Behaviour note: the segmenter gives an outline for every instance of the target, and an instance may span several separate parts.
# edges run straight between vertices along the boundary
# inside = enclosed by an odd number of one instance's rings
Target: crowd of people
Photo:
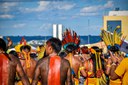
[[[63,33],[63,37],[62,42],[60,39],[56,38],[50,38],[44,45],[38,46],[37,50],[33,54],[31,46],[27,44],[27,42],[22,39],[23,42],[20,42],[20,44],[16,46],[15,45],[15,50],[8,51],[8,50],[13,43],[12,42],[10,38],[8,38],[8,42],[6,45],[6,43],[1,37],[0,40],[0,85],[128,85],[128,58],[125,57],[122,53],[119,48],[116,48],[116,46],[107,46],[110,48],[107,53],[104,53],[102,49],[96,46],[89,47],[85,46],[80,47],[80,38],[77,34],[77,33],[68,29],[65,29],[67,30]]]

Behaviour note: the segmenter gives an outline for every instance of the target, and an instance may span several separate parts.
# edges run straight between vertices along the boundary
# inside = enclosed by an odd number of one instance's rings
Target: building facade
[[[117,27],[115,26],[120,26],[121,30],[120,28],[119,32],[123,33],[123,36],[127,36],[126,39],[128,42],[128,11],[110,11],[108,16],[104,16],[103,19],[103,28],[108,31],[113,32],[113,30]]]

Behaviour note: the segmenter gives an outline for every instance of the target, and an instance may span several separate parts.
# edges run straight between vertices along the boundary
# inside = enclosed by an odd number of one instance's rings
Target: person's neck
[[[52,57],[57,56],[57,53],[52,53],[48,55],[50,56],[48,57]]]
[[[70,53],[66,56],[69,57],[74,56],[72,55],[74,54]]]
[[[2,50],[0,50],[0,53],[6,53]]]

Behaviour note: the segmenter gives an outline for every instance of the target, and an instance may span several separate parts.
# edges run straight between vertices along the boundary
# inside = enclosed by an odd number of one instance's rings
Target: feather
[[[62,44],[63,46],[69,43],[71,43],[75,46],[78,46],[80,43],[80,37],[76,35],[78,34],[74,31],[69,30],[71,29],[65,29],[67,30],[63,33],[63,37]]]

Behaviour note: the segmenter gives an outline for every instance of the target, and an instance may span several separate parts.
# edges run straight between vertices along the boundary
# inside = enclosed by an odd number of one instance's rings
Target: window
[[[113,21],[107,21],[107,30],[113,33],[114,29],[118,26],[120,26],[120,29],[117,30],[118,33],[122,32],[121,31],[121,20],[115,20]]]

